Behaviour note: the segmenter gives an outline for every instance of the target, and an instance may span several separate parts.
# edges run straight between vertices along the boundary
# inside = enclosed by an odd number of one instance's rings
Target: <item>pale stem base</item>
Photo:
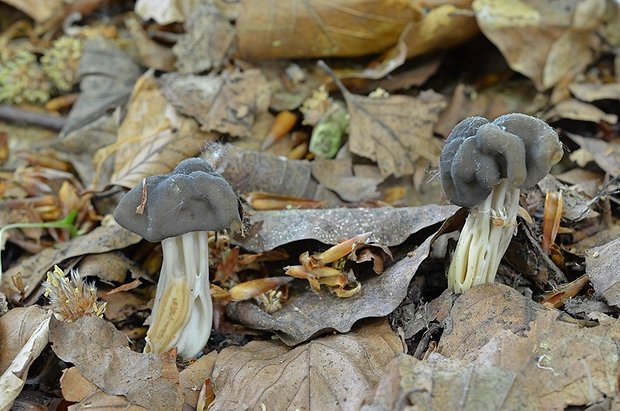
[[[520,190],[510,186],[507,180],[503,179],[493,190],[487,199],[475,209],[471,209],[461,232],[451,263],[448,275],[448,287],[456,293],[460,293],[474,286],[493,282],[501,260],[511,240],[517,225],[516,218],[518,211]]]
[[[212,323],[212,304],[209,285],[208,256],[208,233],[204,231],[188,233],[175,237],[162,240],[163,262],[151,317],[151,323],[146,338],[145,352],[161,353],[177,346],[179,356],[187,358],[196,356],[204,347],[209,339]]]

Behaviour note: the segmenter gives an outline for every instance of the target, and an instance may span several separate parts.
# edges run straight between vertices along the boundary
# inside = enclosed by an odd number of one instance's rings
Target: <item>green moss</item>
[[[20,104],[23,103],[43,103],[49,100],[52,87],[41,67],[38,63],[35,55],[27,50],[22,50],[15,55],[12,59],[0,62],[0,102]]]
[[[45,73],[57,88],[62,91],[66,91],[71,90],[73,86],[77,81],[77,70],[84,46],[84,42],[80,39],[66,36],[63,36],[56,40],[48,51],[44,55],[41,60],[42,66]]]

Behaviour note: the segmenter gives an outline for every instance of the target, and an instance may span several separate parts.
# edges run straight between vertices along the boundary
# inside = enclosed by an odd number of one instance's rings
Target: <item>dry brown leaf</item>
[[[7,4],[20,10],[29,16],[38,23],[41,23],[49,20],[53,17],[57,15],[59,11],[64,9],[65,3],[63,0],[2,0],[2,2]]]
[[[618,122],[618,116],[614,114],[608,114],[591,104],[574,99],[562,100],[557,104],[544,116],[547,121],[553,121],[561,119],[566,119],[592,122],[597,123],[604,121],[610,124],[614,124]]]
[[[44,322],[50,315],[49,311],[38,306],[35,305],[27,307],[18,307],[12,309],[0,318],[0,374],[4,373],[14,359],[18,352],[21,350],[40,323]]]
[[[393,311],[406,297],[408,287],[419,266],[428,256],[431,237],[407,256],[388,268],[381,274],[361,281],[361,293],[351,298],[340,298],[326,292],[316,293],[307,288],[290,287],[287,301],[282,308],[272,314],[268,314],[252,302],[244,302],[227,305],[227,315],[235,321],[254,328],[272,331],[286,344],[295,345],[321,334],[335,330],[339,332],[348,332],[358,320],[367,318],[384,317]]]
[[[590,154],[592,161],[594,161],[606,172],[614,176],[620,176],[620,139],[608,142],[595,138],[589,138],[570,133],[566,133],[570,138],[578,144]]]
[[[331,56],[359,56],[380,52],[395,44],[406,25],[414,19],[417,14],[406,0],[382,0],[378,1],[358,0],[340,0],[328,2],[317,0],[312,0],[299,3],[294,1],[273,2],[265,0],[243,0],[237,25],[239,53],[242,58],[261,59]]]
[[[141,237],[121,227],[113,221],[109,221],[107,225],[103,225],[86,234],[59,244],[53,248],[48,248],[30,257],[24,259],[5,273],[2,284],[5,290],[11,282],[11,278],[19,274],[26,286],[25,297],[27,297],[36,290],[44,279],[47,272],[55,265],[60,264],[66,259],[89,254],[106,252],[111,250],[122,249],[139,242]],[[14,298],[20,297],[13,295],[14,291],[7,290],[7,296]]]
[[[180,161],[199,153],[202,147],[212,136],[200,133],[195,121],[179,116],[164,97],[152,72],[148,72],[139,79],[134,88],[127,110],[126,116],[119,128],[117,142],[101,149],[96,153],[94,161],[96,169],[100,169],[108,157],[115,154],[114,169],[110,182],[100,180],[103,176],[99,172],[96,187],[103,188],[109,183],[129,188],[135,186],[146,176],[169,173]]]
[[[258,69],[252,69],[242,72],[226,72],[220,75],[200,76],[172,74],[165,75],[161,77],[163,91],[169,102],[182,113],[195,118],[200,124],[202,130],[226,133],[238,137],[250,137],[253,124],[258,114],[266,112],[269,106],[270,94],[268,85],[264,76]]]
[[[580,100],[588,102],[607,99],[616,100],[620,100],[620,83],[601,84],[583,83],[571,83],[568,87],[571,93]]]
[[[537,1],[523,0],[474,0],[473,6],[478,24],[483,33],[498,47],[512,68],[530,78],[539,90],[545,90],[553,86],[566,76],[572,76],[582,71],[593,59],[600,44],[596,31],[602,24],[606,11],[606,0],[591,0],[580,2],[567,2],[564,7],[559,7],[554,0]]]
[[[185,25],[185,34],[179,38],[172,50],[178,58],[177,65],[179,73],[198,73],[221,67],[231,50],[235,36],[235,29],[213,4],[201,3],[193,11]]]
[[[154,41],[143,28],[139,20],[133,16],[129,16],[124,19],[124,22],[131,35],[141,61],[144,66],[155,69],[165,71],[173,71],[175,67],[176,57],[170,49]]]
[[[158,23],[163,25],[172,23],[185,21],[188,16],[191,16],[192,12],[200,2],[199,0],[137,0],[135,7],[135,11],[138,16],[145,20],[153,19]]]
[[[100,389],[95,385],[82,376],[76,367],[71,367],[63,371],[62,377],[60,379],[62,395],[65,400],[72,402],[79,402],[90,396]]]
[[[518,380],[515,373],[498,367],[479,365],[443,357],[433,352],[426,361],[421,361],[410,355],[399,355],[388,364],[377,388],[374,399],[366,406],[362,407],[362,411],[408,410],[412,407],[420,411],[445,410],[528,410],[533,411],[541,409],[522,381]]]
[[[420,21],[413,23],[411,28],[404,36],[403,40],[406,45],[408,58],[439,50],[451,48],[468,40],[475,36],[479,31],[476,21],[470,10],[471,1],[447,2],[445,3],[462,3],[457,5],[451,4],[440,4],[426,13]]]
[[[538,399],[541,410],[564,410],[568,405],[584,406],[615,395],[617,384],[617,372],[619,361],[617,344],[620,340],[620,324],[614,319],[612,325],[601,324],[595,327],[585,328],[578,324],[561,321],[560,311],[545,308],[520,294],[516,290],[500,284],[491,284],[473,288],[457,298],[451,310],[449,325],[442,335],[437,352],[448,357],[470,361],[479,366],[483,365],[500,367],[517,375],[517,379]]]
[[[348,202],[362,202],[378,198],[380,194],[377,189],[377,185],[381,183],[382,179],[380,176],[368,177],[354,175],[354,173],[351,159],[337,159],[333,160],[321,159],[317,159],[311,163],[312,167],[312,174],[319,183],[338,194],[339,197]]]
[[[128,272],[132,273],[133,277],[137,277],[141,274],[139,269],[136,264],[120,252],[111,251],[103,253],[86,255],[79,263],[79,272],[81,277],[96,277],[107,282],[124,283]]]
[[[362,233],[373,232],[370,241],[393,247],[404,242],[411,234],[445,220],[457,210],[456,206],[425,205],[417,207],[387,208],[342,208],[319,210],[308,209],[254,212],[250,220],[251,227],[244,237],[235,238],[236,242],[247,250],[254,252],[262,252],[271,250],[282,245],[301,240],[313,239],[332,245]]]
[[[50,315],[48,311],[36,306],[32,306],[24,309],[15,308],[0,318],[0,359],[2,368],[0,378],[0,410],[8,410],[19,395],[26,382],[28,375],[29,368],[47,345],[48,340],[49,320]]]
[[[104,318],[114,323],[126,321],[132,316],[139,312],[146,313],[148,309],[153,308],[149,306],[150,298],[146,295],[141,295],[128,291],[118,291],[120,292],[108,293],[101,293],[99,296],[100,299],[106,302],[106,309],[104,313]]]
[[[620,239],[616,239],[599,247],[592,248],[586,252],[586,272],[597,294],[603,297],[608,304],[616,306],[620,306],[620,273],[618,269],[620,266]]]
[[[175,410],[181,409],[183,398],[176,366],[175,356],[137,353],[129,349],[126,336],[107,321],[97,317],[90,316],[81,318],[71,324],[54,320],[50,320],[50,340],[52,348],[58,357],[67,362],[73,363],[84,377],[103,391],[109,394],[125,396],[130,403],[139,405],[148,409]]]
[[[263,407],[270,410],[299,409],[324,409],[357,410],[371,395],[381,375],[384,366],[402,350],[402,343],[384,320],[363,326],[347,334],[324,337],[292,349],[276,341],[254,341],[243,347],[233,347],[225,349],[218,356],[213,373],[216,398],[212,409],[259,409]]]
[[[201,387],[207,379],[211,379],[214,366],[218,355],[218,351],[211,351],[208,355],[204,356],[193,362],[189,366],[179,373],[179,381],[183,389],[185,397],[185,406],[196,408]]]
[[[112,42],[99,37],[87,40],[79,65],[77,75],[80,79],[80,93],[77,101],[73,104],[65,125],[60,134],[65,135],[70,132],[78,129],[98,119],[109,110],[125,103],[131,94],[131,90],[142,71],[129,55],[120,49]]]
[[[384,98],[373,98],[354,95],[343,90],[351,118],[350,122],[349,149],[353,153],[376,161],[384,177],[391,175],[400,176],[413,174],[417,168],[424,168],[428,162],[437,165],[443,142],[433,136],[433,129],[442,109],[446,107],[446,101],[443,96],[431,90],[422,91],[416,98],[402,95],[391,96]]]

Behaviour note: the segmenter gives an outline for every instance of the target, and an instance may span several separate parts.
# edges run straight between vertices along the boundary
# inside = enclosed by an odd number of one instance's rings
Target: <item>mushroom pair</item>
[[[493,282],[501,260],[509,244],[517,225],[516,218],[518,212],[520,189],[532,187],[541,180],[562,157],[563,149],[556,132],[542,120],[520,113],[514,113],[500,116],[492,122],[482,117],[470,117],[457,124],[448,137],[440,158],[440,171],[442,186],[447,198],[454,204],[469,208],[469,213],[459,238],[448,273],[448,287],[458,293],[477,285]]]
[[[205,346],[210,336],[213,313],[209,281],[208,248],[208,231],[225,229],[241,223],[239,200],[230,186],[220,174],[216,173],[205,159],[192,158],[180,162],[170,174],[147,177],[122,198],[114,213],[115,220],[122,226],[151,242],[162,242],[163,261],[149,327],[147,332],[145,352],[161,353],[177,346],[179,356],[187,358],[196,356]]]

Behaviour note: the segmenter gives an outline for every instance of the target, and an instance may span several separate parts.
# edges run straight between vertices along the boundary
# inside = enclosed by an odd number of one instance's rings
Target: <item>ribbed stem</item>
[[[162,353],[176,346],[181,357],[192,357],[198,354],[205,346],[210,335],[212,319],[212,305],[209,286],[208,257],[208,233],[204,231],[187,233],[179,236],[162,240],[163,261],[149,329],[147,333],[145,352]]]
[[[448,276],[448,285],[455,293],[460,293],[474,286],[493,282],[500,263],[514,233],[519,204],[519,189],[512,187],[504,178],[493,190],[486,200],[475,209],[471,209],[459,238],[451,263]]]

